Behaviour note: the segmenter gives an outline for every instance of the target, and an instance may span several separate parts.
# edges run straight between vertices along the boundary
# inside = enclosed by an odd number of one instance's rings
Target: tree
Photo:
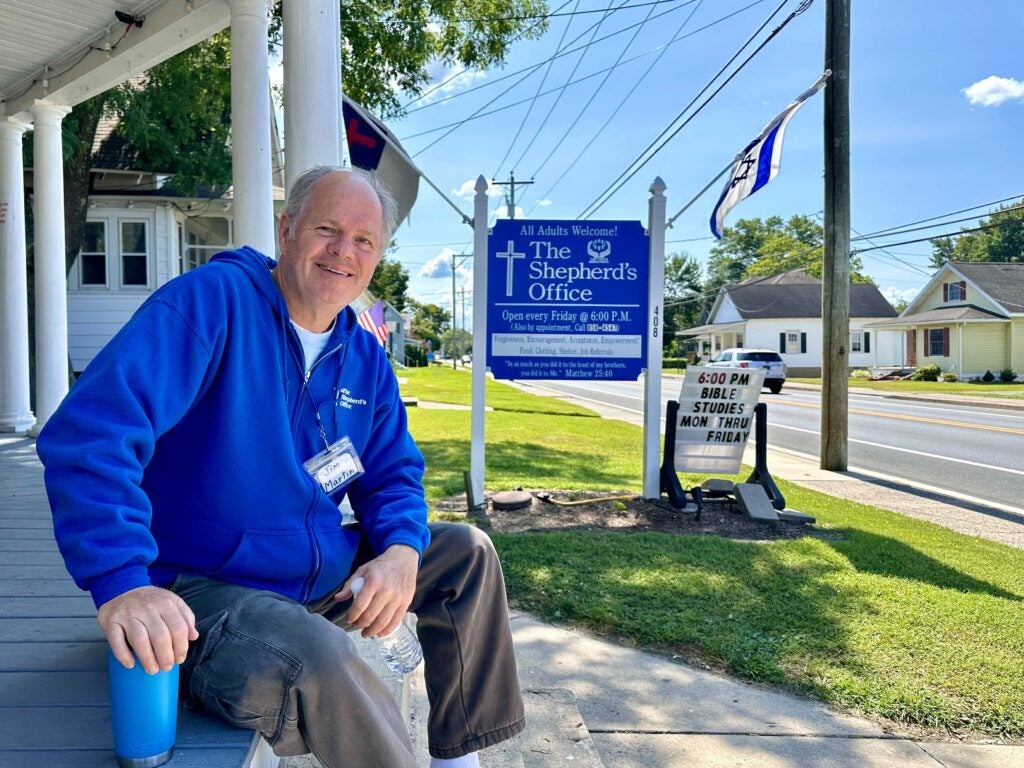
[[[764,219],[741,219],[732,227],[725,228],[722,239],[711,249],[708,268],[709,276],[704,292],[715,294],[722,285],[738,282],[747,277],[776,275],[789,270],[800,269],[821,279],[824,235],[822,225],[807,216],[794,214],[787,222],[777,215]],[[851,282],[873,282],[862,272],[863,265],[859,257],[853,255],[850,259]]]
[[[665,262],[664,319],[663,347],[668,348],[676,338],[675,332],[697,325],[703,304],[701,268],[697,260],[686,253],[670,255]]]
[[[137,82],[126,84],[79,104],[64,121],[65,163],[66,259],[69,270],[81,246],[86,213],[92,151],[98,121],[104,115],[116,115],[122,120],[115,132],[135,147],[145,168],[173,175],[172,184],[181,191],[192,192],[199,185],[225,185],[230,179],[228,136],[230,128],[230,37],[226,31],[152,68]],[[546,28],[547,5],[541,0],[400,0],[352,0],[340,4],[342,24],[342,61],[345,93],[364,105],[393,115],[399,111],[397,90],[416,95],[429,81],[427,66],[434,61],[484,69],[501,63],[515,39],[538,37]],[[281,4],[274,4],[270,45],[281,44]]]
[[[428,82],[427,66],[434,60],[485,70],[503,61],[512,42],[520,38],[537,38],[547,29],[547,4],[541,0],[349,0],[340,4],[341,17],[343,86],[346,93],[364,106],[379,108],[386,117],[400,114],[397,90],[417,95]],[[271,23],[271,37],[276,43],[281,37],[280,6],[276,6]]]
[[[442,336],[443,349],[448,356],[458,359],[472,351],[472,334],[462,328],[449,328]]]
[[[369,289],[377,298],[389,302],[397,311],[402,312],[407,305],[407,292],[409,276],[408,271],[400,262],[384,257],[379,263],[369,284]]]
[[[411,332],[413,337],[425,341],[430,341],[434,350],[440,350],[442,335],[450,326],[451,316],[449,312],[436,304],[424,304],[409,298],[408,305],[414,312],[411,324]]]
[[[938,270],[946,261],[1024,263],[1024,200],[999,207],[986,218],[982,218],[976,226],[989,227],[978,231],[971,232],[963,231],[974,227],[961,228],[962,234],[956,236],[932,239],[931,267]]]

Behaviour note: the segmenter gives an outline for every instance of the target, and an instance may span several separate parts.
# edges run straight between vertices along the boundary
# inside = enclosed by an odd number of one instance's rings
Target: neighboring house
[[[872,323],[871,329],[898,331],[902,336],[903,364],[909,368],[936,364],[944,371],[953,370],[963,379],[977,378],[990,371],[996,374],[1007,368],[1024,374],[1024,263],[946,262],[898,318]]]
[[[817,376],[821,373],[823,337],[821,314],[822,306],[822,281],[802,271],[792,271],[771,277],[754,277],[721,288],[708,316],[707,324],[677,332],[677,335],[695,337],[702,342],[702,356],[707,359],[719,350],[734,347],[761,348],[780,351],[791,376]],[[851,368],[896,365],[901,354],[900,332],[868,330],[869,323],[896,317],[896,313],[874,284],[867,283],[850,284],[850,325],[849,364]]]
[[[168,184],[168,175],[140,169],[134,148],[114,131],[116,122],[102,120],[94,142],[87,220],[82,251],[69,273],[67,289],[69,353],[74,371],[78,374],[125,323],[148,296],[170,279],[205,263],[215,252],[234,247],[232,189],[205,189],[190,197],[183,195]],[[279,214],[283,204],[283,174],[274,173],[275,212]],[[277,130],[271,130],[275,154],[279,151]]]

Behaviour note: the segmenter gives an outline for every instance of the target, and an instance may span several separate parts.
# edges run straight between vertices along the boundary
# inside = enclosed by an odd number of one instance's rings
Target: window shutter
[[[961,299],[966,301],[967,297],[966,296],[966,281],[960,281],[961,295]]]
[[[870,348],[870,332],[865,332],[863,336],[863,349],[865,353],[870,353],[871,349]]]
[[[786,332],[780,332],[779,337],[779,349],[780,353],[786,353]]]
[[[800,337],[800,350],[802,354],[807,352],[807,335],[805,332],[801,332]]]
[[[950,353],[950,328],[941,328],[942,336],[943,356],[948,357]]]
[[[943,283],[943,300],[944,302],[948,301],[949,287],[949,283]]]

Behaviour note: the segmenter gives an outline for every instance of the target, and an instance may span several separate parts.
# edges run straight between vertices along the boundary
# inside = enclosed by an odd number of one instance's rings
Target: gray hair
[[[288,218],[286,237],[289,241],[295,238],[295,226],[301,219],[315,187],[319,181],[329,174],[339,172],[350,174],[365,181],[377,195],[382,210],[383,238],[380,248],[382,255],[389,245],[393,234],[398,225],[398,206],[392,193],[376,173],[359,168],[324,165],[318,165],[301,173],[294,181],[288,195],[283,212]]]

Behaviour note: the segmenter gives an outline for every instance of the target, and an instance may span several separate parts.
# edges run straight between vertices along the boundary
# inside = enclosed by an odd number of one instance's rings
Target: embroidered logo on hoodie
[[[351,410],[355,406],[364,406],[368,403],[365,399],[352,397],[350,390],[346,388],[338,388],[335,401],[338,407],[343,407]]]

